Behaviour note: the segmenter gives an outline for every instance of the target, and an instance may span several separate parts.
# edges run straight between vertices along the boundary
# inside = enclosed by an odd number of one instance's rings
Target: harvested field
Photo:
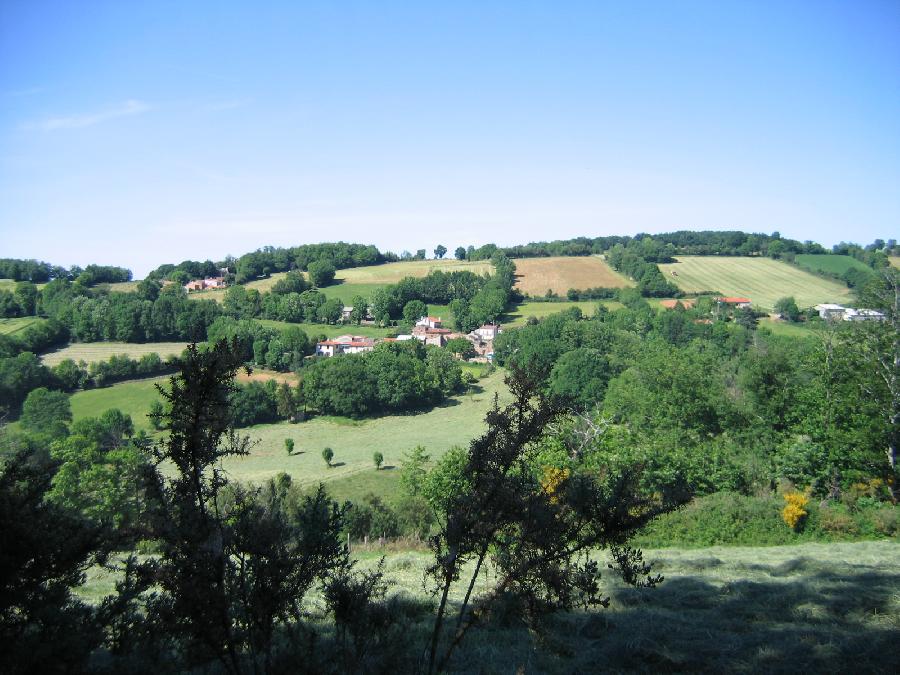
[[[751,257],[679,256],[676,263],[658,265],[666,278],[676,284],[684,292],[715,291],[727,296],[740,296],[750,298],[755,309],[771,310],[779,298],[792,295],[801,309],[828,302],[847,303],[851,297],[849,289],[841,283],[820,277],[788,264],[767,258]]]
[[[260,369],[254,369],[249,376],[244,370],[239,371],[235,379],[239,383],[247,383],[253,381],[263,383],[273,380],[279,383],[286,383],[292,387],[299,383],[300,379],[298,375],[294,373],[284,373]]]
[[[889,260],[891,265],[896,268],[900,268],[900,256],[893,256],[889,258]]]
[[[95,343],[73,343],[64,348],[46,354],[41,357],[45,366],[53,366],[66,359],[73,359],[76,363],[83,360],[87,363],[104,361],[115,355],[127,354],[131,359],[137,359],[146,354],[155,352],[163,359],[171,355],[179,356],[187,346],[186,342],[127,343],[120,342],[99,342]]]
[[[617,273],[599,255],[587,257],[556,257],[515,259],[517,281],[516,286],[521,292],[536,296],[544,296],[548,289],[562,296],[570,289],[582,289],[603,287],[612,288],[634,287],[634,282]]]
[[[0,334],[7,335],[13,335],[24,330],[30,326],[40,324],[47,320],[37,317],[23,317],[21,318],[6,318],[0,319]]]

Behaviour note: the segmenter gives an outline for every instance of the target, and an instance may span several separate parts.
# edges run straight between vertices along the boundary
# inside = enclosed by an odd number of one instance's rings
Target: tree
[[[454,255],[457,260],[464,260],[466,257],[466,250],[463,246],[459,246],[454,250]]]
[[[425,260],[426,256],[426,249],[418,249],[415,255],[415,259],[420,260]]]
[[[384,457],[382,453],[376,450],[373,455],[373,461],[377,470],[380,469],[384,461]]]
[[[288,456],[292,455],[294,448],[294,440],[291,438],[285,438],[284,441],[286,452]]]
[[[65,425],[73,419],[68,395],[62,392],[49,390],[43,386],[31,391],[24,401],[20,420],[23,427],[30,430],[42,432],[57,436],[65,433]]]
[[[333,264],[327,260],[319,260],[310,263],[307,268],[307,272],[312,283],[315,287],[322,288],[331,284],[335,278],[336,270]]]
[[[409,453],[404,455],[400,471],[400,480],[401,486],[405,493],[412,496],[418,495],[420,492],[427,473],[426,467],[430,459],[424,446],[418,445]]]
[[[329,469],[332,465],[332,461],[334,457],[334,451],[329,447],[325,447],[322,452],[322,457]]]
[[[358,325],[366,318],[368,310],[368,301],[364,296],[358,295],[352,299],[352,309],[350,313],[350,320]]]
[[[582,410],[601,404],[610,376],[610,369],[606,357],[599,350],[588,348],[579,348],[563,354],[554,365],[549,381],[549,388],[554,394],[571,402],[574,407]]]
[[[37,306],[39,293],[36,285],[29,281],[23,281],[16,284],[14,292],[15,299],[19,306],[21,315],[24,316],[34,316],[37,312]]]
[[[444,245],[440,244],[434,249],[435,258],[442,259],[447,252],[447,248]]]
[[[463,359],[468,359],[476,355],[476,353],[472,342],[465,338],[453,338],[448,340],[445,349],[449,352],[458,356]]]
[[[418,320],[427,315],[428,309],[424,302],[420,300],[412,300],[407,302],[403,309],[403,316],[404,320],[407,324],[414,325]]]
[[[800,311],[793,296],[788,296],[779,299],[775,304],[775,311],[785,319],[792,322],[798,321],[800,317]]]
[[[600,566],[588,553],[598,548],[610,548],[615,567],[627,583],[638,586],[655,586],[662,577],[652,576],[639,551],[622,544],[630,534],[673,505],[662,498],[647,498],[640,495],[635,469],[599,473],[580,470],[581,466],[540,466],[533,444],[562,411],[554,401],[541,395],[541,380],[514,369],[507,381],[515,401],[503,409],[496,407],[487,415],[488,430],[484,436],[473,441],[453,483],[459,491],[447,497],[438,533],[428,540],[434,559],[426,573],[439,600],[428,648],[428,673],[443,672],[464,637],[500,598],[516,607],[532,629],[540,629],[542,617],[555,611],[609,604],[600,591]],[[494,581],[476,595],[473,591],[487,557],[492,558]],[[459,606],[447,602],[451,589],[461,583]]]

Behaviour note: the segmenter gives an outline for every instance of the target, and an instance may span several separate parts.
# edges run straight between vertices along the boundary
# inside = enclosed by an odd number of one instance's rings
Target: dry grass
[[[138,359],[142,356],[149,353],[156,353],[163,359],[171,355],[179,356],[187,346],[186,342],[125,343],[120,342],[99,342],[95,343],[77,343],[71,344],[66,347],[46,354],[41,357],[44,365],[53,366],[66,359],[71,359],[76,362],[83,361],[88,363],[108,360],[111,356],[125,354],[134,359]]]
[[[294,386],[299,383],[300,379],[296,373],[284,373],[260,369],[254,369],[250,375],[247,375],[246,371],[241,370],[236,377],[237,383],[247,383],[253,381],[263,383],[273,380],[280,384],[285,383],[289,385]]]
[[[634,282],[617,273],[599,256],[587,257],[555,257],[515,259],[517,283],[516,287],[524,293],[542,297],[548,289],[562,296],[570,289],[582,289],[602,287],[619,288],[634,286]]]
[[[679,256],[676,263],[658,265],[667,279],[686,292],[716,291],[728,296],[740,296],[750,298],[755,308],[771,310],[779,298],[792,295],[801,309],[827,302],[844,303],[849,301],[851,296],[848,288],[840,283],[811,274],[791,265],[767,258],[746,257]]]
[[[890,256],[889,259],[891,265],[896,268],[900,268],[900,256]]]

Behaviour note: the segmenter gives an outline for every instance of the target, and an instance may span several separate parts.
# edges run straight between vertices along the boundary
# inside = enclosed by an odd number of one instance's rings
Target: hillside
[[[856,269],[868,274],[873,270],[863,263],[848,255],[799,254],[795,258],[796,263],[801,267],[813,272],[822,272],[832,274],[841,275],[851,269]]]
[[[851,300],[850,290],[841,283],[822,278],[782,262],[766,258],[748,257],[680,256],[675,263],[658,265],[667,279],[686,292],[716,291],[725,295],[749,297],[757,308],[771,310],[779,298],[793,295],[799,307],[804,308],[827,302],[844,303]]]
[[[600,256],[564,257],[552,257],[522,258],[513,260],[516,266],[516,288],[525,293],[535,296],[543,296],[549,289],[562,296],[570,289],[584,289],[602,287],[614,288],[633,287],[634,282],[617,273]]]

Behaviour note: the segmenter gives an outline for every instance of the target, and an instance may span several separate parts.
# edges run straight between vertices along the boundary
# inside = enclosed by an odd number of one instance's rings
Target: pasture
[[[801,309],[828,302],[845,303],[851,300],[850,290],[841,283],[820,277],[782,262],[766,258],[747,257],[679,256],[676,263],[658,265],[666,278],[685,292],[715,291],[727,296],[741,296],[750,298],[756,309],[771,310],[780,297],[793,296]]]
[[[329,339],[340,335],[351,334],[374,338],[390,336],[395,332],[395,328],[386,328],[370,325],[340,324],[294,323],[263,319],[256,320],[264,326],[282,331],[292,327],[300,328],[311,337],[323,334]]]
[[[149,353],[156,353],[163,359],[171,355],[179,356],[189,343],[183,342],[129,343],[117,342],[97,342],[95,343],[73,343],[61,349],[43,355],[41,358],[45,366],[54,366],[66,359],[71,359],[77,363],[81,361],[88,363],[108,360],[111,356],[125,354],[134,359],[138,359],[142,356]]]
[[[30,326],[46,322],[46,319],[31,316],[33,317],[9,318],[0,318],[0,335],[14,335],[19,332],[23,331]]]
[[[69,397],[74,421],[87,417],[98,417],[108,409],[117,408],[131,417],[137,430],[152,431],[147,417],[151,404],[160,397],[154,385],[168,382],[167,376],[122,382],[108,387],[79,391]]]
[[[794,261],[801,267],[812,272],[821,272],[840,275],[845,273],[848,269],[857,269],[863,272],[871,273],[872,269],[863,263],[848,255],[810,254],[797,254]]]
[[[900,268],[900,256],[892,256],[888,258],[891,265],[892,266],[896,268]]]
[[[328,417],[316,417],[298,424],[281,423],[255,426],[241,431],[255,442],[249,456],[224,460],[224,467],[233,479],[259,483],[281,472],[287,472],[301,485],[311,485],[321,482],[340,482],[344,494],[359,496],[358,489],[387,495],[388,487],[383,491],[379,486],[392,484],[396,469],[386,469],[376,472],[372,460],[374,451],[382,451],[386,467],[399,467],[403,454],[421,443],[435,460],[455,445],[466,445],[486,429],[483,419],[493,402],[495,392],[503,403],[509,395],[499,371],[477,382],[474,389],[457,396],[426,412],[415,414],[392,415],[362,420]],[[320,455],[325,446],[334,449],[334,467],[328,468]],[[293,456],[287,456],[283,440],[289,437],[295,441]]]
[[[569,673],[608,672],[792,672],[796,671],[894,673],[900,670],[900,653],[895,647],[900,621],[900,546],[889,541],[754,548],[724,547],[644,550],[644,557],[665,580],[655,588],[632,588],[622,583],[613,572],[604,573],[600,589],[610,600],[609,607],[561,613],[547,620],[545,636],[531,631],[508,612],[501,611],[467,634],[448,672],[506,673],[511,672]],[[360,569],[373,570],[382,558],[390,596],[401,596],[407,602],[435,603],[423,588],[423,572],[433,558],[425,551],[357,546],[353,552]],[[432,611],[411,612],[412,622],[405,631],[408,664],[396,664],[398,671],[413,670],[430,631]],[[94,604],[113,591],[117,575],[100,566],[89,570],[86,583],[77,594]],[[491,566],[486,564],[475,585],[476,594],[485,590],[497,579]],[[453,589],[449,602],[460,603],[464,589]],[[607,554],[598,555],[601,569],[606,570]]]
[[[588,301],[539,302],[524,302],[514,306],[501,317],[501,323],[504,328],[513,328],[525,325],[528,318],[533,317],[542,319],[552,314],[562,312],[573,307],[579,308],[585,316],[590,317],[595,314],[597,306],[601,304],[612,310],[620,308],[624,305],[615,300],[590,300]]]
[[[633,287],[635,282],[616,272],[600,256],[583,256],[579,257],[562,256],[556,257],[523,258],[513,260],[516,266],[516,289],[533,296],[544,296],[549,289],[562,296],[570,289],[582,289],[603,287],[612,288]]]

